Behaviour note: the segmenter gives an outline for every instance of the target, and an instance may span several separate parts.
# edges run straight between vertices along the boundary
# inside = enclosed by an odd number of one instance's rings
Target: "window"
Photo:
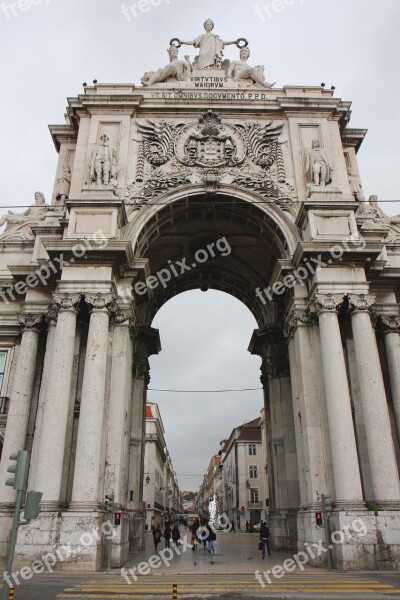
[[[251,465],[249,468],[249,474],[250,478],[257,479],[258,477],[258,467],[255,465]]]
[[[250,495],[251,499],[251,503],[256,504],[259,502],[259,492],[258,488],[251,488]]]
[[[256,444],[249,444],[248,447],[248,451],[250,456],[255,456],[257,454],[256,449]]]

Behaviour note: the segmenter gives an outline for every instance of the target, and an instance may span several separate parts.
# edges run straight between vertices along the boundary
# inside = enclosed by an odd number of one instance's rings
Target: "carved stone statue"
[[[143,86],[150,86],[157,83],[161,83],[170,78],[174,78],[181,82],[186,79],[191,69],[190,61],[188,56],[185,56],[185,61],[179,60],[178,55],[179,51],[177,46],[171,45],[168,51],[171,63],[155,72],[147,72],[142,78],[141,82]]]
[[[61,177],[57,181],[57,186],[56,199],[61,201],[65,201],[69,196],[70,187],[71,183],[71,170],[68,164],[64,164],[63,169],[63,173]]]
[[[264,67],[262,66],[251,67],[247,62],[250,56],[250,51],[248,47],[242,47],[240,53],[240,61],[231,61],[227,75],[228,77],[232,77],[237,81],[251,81],[265,88],[271,88],[275,83],[270,84],[265,81],[264,72]]]
[[[308,173],[314,185],[323,187],[331,182],[331,174],[333,170],[328,157],[326,151],[320,147],[319,139],[314,139],[312,142],[312,149],[308,152],[306,167],[306,173]]]
[[[199,48],[199,54],[195,68],[200,70],[205,69],[210,69],[221,68],[223,57],[223,50],[225,46],[237,44],[239,40],[231,41],[223,41],[220,37],[213,33],[214,23],[210,18],[204,22],[205,33],[190,41],[177,40],[180,45],[190,45]]]
[[[0,227],[6,224],[6,228],[0,237],[2,239],[16,238],[21,239],[33,239],[33,234],[30,226],[42,224],[46,217],[51,217],[56,216],[47,214],[52,211],[57,211],[61,217],[61,214],[58,208],[49,206],[45,201],[43,193],[39,192],[35,192],[35,204],[22,213],[15,213],[10,211],[0,219]]]
[[[97,146],[93,152],[90,167],[90,179],[95,182],[98,186],[110,184],[110,178],[112,167],[116,173],[116,153],[113,158],[113,153],[108,144],[109,139],[107,135],[103,134],[100,139],[101,140],[101,144]]]

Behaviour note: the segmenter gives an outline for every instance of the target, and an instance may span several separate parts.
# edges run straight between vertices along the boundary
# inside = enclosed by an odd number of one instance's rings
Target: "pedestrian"
[[[165,546],[166,548],[170,548],[171,530],[169,521],[166,521],[165,526],[164,534],[165,542]]]
[[[180,542],[180,533],[179,529],[178,524],[175,524],[172,530],[172,536],[173,542],[177,547]]]
[[[153,537],[155,552],[157,551],[157,547],[161,540],[161,532],[160,525],[161,524],[157,523],[153,530]]]
[[[192,550],[195,551],[197,546],[197,540],[198,542],[197,535],[197,531],[200,525],[199,521],[200,520],[196,519],[192,522],[191,529],[192,534],[191,538]]]
[[[265,550],[266,548],[268,552],[268,556],[271,556],[271,553],[269,543],[269,539],[270,533],[269,529],[266,524],[266,522],[261,522],[260,531],[260,536],[262,555],[262,559],[266,558],[265,557]]]
[[[207,524],[208,535],[207,539],[208,545],[208,552],[213,554],[215,553],[216,543],[216,534],[215,529],[211,528],[209,524]]]
[[[235,527],[234,518],[231,522],[231,532],[234,532],[235,534]]]
[[[250,527],[249,522],[250,521],[246,520],[246,532],[249,532],[250,531]]]

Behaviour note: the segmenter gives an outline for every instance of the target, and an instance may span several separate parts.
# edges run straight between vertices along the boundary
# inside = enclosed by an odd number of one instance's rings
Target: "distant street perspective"
[[[399,56],[400,2],[364,0],[260,0],[143,0],[121,3],[111,0],[7,0],[0,5],[0,44],[6,89],[0,98],[0,127],[5,138],[0,216],[0,600],[193,599],[400,600],[400,218],[398,133],[400,81],[390,72],[387,57]]]

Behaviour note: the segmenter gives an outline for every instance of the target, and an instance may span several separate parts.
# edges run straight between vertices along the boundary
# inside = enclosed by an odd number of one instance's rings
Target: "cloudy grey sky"
[[[171,37],[191,39],[203,32],[202,23],[208,16],[214,19],[217,33],[225,39],[247,38],[250,43],[252,64],[265,64],[267,81],[277,81],[277,87],[293,84],[336,86],[336,96],[353,101],[351,127],[369,128],[369,133],[358,156],[366,195],[377,193],[381,200],[398,200],[380,205],[390,214],[400,214],[398,183],[399,150],[398,146],[400,82],[398,76],[400,1],[393,0],[283,0],[280,11],[273,10],[271,0],[161,0],[144,13],[137,8],[138,0],[125,0],[125,7],[137,6],[124,17],[121,0],[37,0],[18,3],[4,0],[0,9],[0,50],[2,58],[2,92],[0,99],[1,161],[1,207],[32,204],[35,189],[41,190],[50,198],[56,165],[56,154],[47,129],[48,123],[62,123],[66,98],[82,92],[82,82],[132,82],[139,84],[144,71],[154,70],[167,62],[166,48]],[[160,328],[164,351],[152,361],[152,388],[200,389],[258,387],[259,359],[247,355],[246,348],[255,324],[252,316],[238,301],[223,294],[190,292],[170,301],[157,315],[155,325]],[[196,395],[150,394],[150,399],[160,404],[171,453],[177,473],[188,474],[203,473],[221,438],[229,435],[232,427],[256,416],[261,406],[261,393],[250,392],[246,394]],[[200,477],[181,477],[181,487],[192,487],[200,481]],[[226,57],[236,56],[236,49],[227,48]]]

